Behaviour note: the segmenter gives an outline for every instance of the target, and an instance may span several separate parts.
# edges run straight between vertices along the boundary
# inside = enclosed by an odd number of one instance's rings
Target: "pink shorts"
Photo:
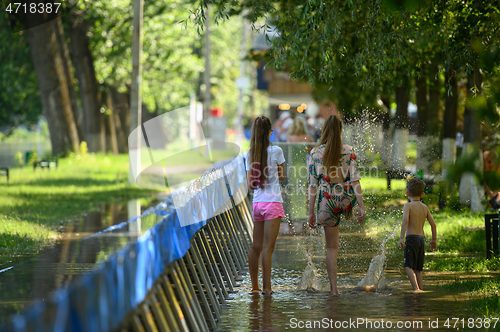
[[[253,202],[253,216],[254,222],[276,219],[277,217],[285,217],[282,203],[278,202]]]

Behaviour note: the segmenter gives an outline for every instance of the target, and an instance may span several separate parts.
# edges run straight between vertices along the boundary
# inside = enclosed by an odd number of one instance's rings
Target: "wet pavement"
[[[327,292],[318,292],[311,290],[296,290],[307,264],[307,255],[310,254],[316,267],[318,280],[325,286],[329,283],[326,272],[324,234],[315,232],[303,231],[299,224],[295,226],[293,235],[283,233],[291,231],[285,224],[281,229],[273,256],[272,282],[274,294],[270,296],[250,293],[251,285],[249,274],[245,276],[237,293],[232,295],[218,325],[217,331],[280,331],[285,329],[296,330],[326,330],[324,329],[379,331],[428,331],[447,330],[444,325],[447,318],[465,318],[465,325],[468,318],[466,301],[469,295],[462,293],[455,293],[442,289],[438,286],[448,281],[453,281],[458,277],[479,277],[479,275],[455,273],[435,273],[424,271],[424,293],[413,294],[402,265],[402,253],[388,251],[387,256],[385,274],[387,281],[387,288],[378,292],[366,292],[356,287],[368,270],[371,259],[381,252],[380,244],[365,236],[362,226],[356,226],[346,222],[341,227],[338,260],[338,283],[340,296],[334,296]]]
[[[126,221],[139,215],[152,206],[156,205],[158,201],[151,201],[145,206],[141,206],[139,199],[127,202],[104,205],[98,211],[92,212],[65,225],[60,234],[60,238],[52,249],[46,251],[38,257],[31,258],[20,264],[4,269],[0,273],[0,326],[10,321],[13,315],[22,311],[35,299],[43,299],[60,287],[64,287],[80,275],[96,267],[110,255],[138,237],[157,222],[160,218],[153,213],[132,222],[126,223]],[[95,234],[114,225],[116,229]]]

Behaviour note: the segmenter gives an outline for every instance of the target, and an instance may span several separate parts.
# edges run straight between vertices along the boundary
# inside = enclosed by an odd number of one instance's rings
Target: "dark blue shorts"
[[[404,267],[409,267],[413,269],[413,270],[422,271],[423,269],[425,250],[425,237],[421,235],[407,235],[405,244],[404,253]]]

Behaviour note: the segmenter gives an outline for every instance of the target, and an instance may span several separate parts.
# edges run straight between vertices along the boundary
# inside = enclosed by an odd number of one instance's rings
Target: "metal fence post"
[[[223,224],[224,229],[227,233],[231,240],[238,263],[239,269],[239,273],[242,273],[244,271],[245,261],[243,251],[239,242],[236,234],[230,225],[229,216],[226,211],[225,213],[221,214],[221,219],[223,222],[222,226]]]
[[[225,246],[228,250],[226,252],[231,263],[231,266],[235,274],[234,277],[236,281],[241,281],[240,277],[240,273],[242,269],[236,253],[236,249],[234,248],[232,240],[225,227],[222,217],[220,215],[215,217],[217,222],[213,224],[218,234],[223,238]]]
[[[206,230],[206,234],[210,240],[209,244],[211,244],[212,250],[216,260],[219,265],[219,269],[226,280],[226,283],[229,289],[229,292],[234,292],[234,284],[235,282],[232,275],[229,271],[230,266],[226,258],[224,251],[217,235],[212,229],[213,225],[214,219],[211,219],[207,224]]]
[[[230,231],[233,235],[236,241],[236,244],[242,258],[242,262],[244,267],[245,265],[246,259],[243,257],[248,257],[248,253],[245,249],[241,242],[240,238],[238,235],[238,233],[235,228],[234,221],[231,211],[232,210],[229,210],[224,213],[226,217],[226,221],[229,229]]]
[[[166,291],[162,288],[161,283],[156,285],[155,284],[156,293],[163,313],[164,313],[166,321],[171,331],[183,331],[187,330],[187,326],[183,315],[179,305],[177,301],[173,295],[171,297],[171,301],[167,300]],[[173,290],[167,290],[173,294]]]
[[[201,283],[200,278],[204,281],[204,276],[201,274],[199,275],[197,272],[192,259],[190,251],[184,256],[187,262],[187,266],[188,266],[190,270],[198,290],[198,294],[202,301],[203,305],[202,309],[204,309],[208,320],[213,329],[215,328],[216,324],[214,317],[214,312],[217,319],[219,316],[217,309],[220,309],[217,304],[219,303],[215,304],[215,294],[213,291],[213,287],[208,288],[208,285],[203,281],[205,289],[203,287]],[[207,300],[208,295],[211,305],[210,306]],[[207,294],[205,297],[205,290]],[[213,309],[212,311],[211,306]]]
[[[152,293],[150,298],[151,298],[150,308],[154,319],[156,323],[156,326],[160,332],[165,332],[170,331],[169,324],[168,326],[167,320],[162,310],[160,302],[157,296],[153,293]]]
[[[176,273],[183,288],[190,306],[197,321],[202,331],[208,331],[209,329],[205,319],[202,312],[198,299],[197,299],[191,284],[190,282],[189,275],[184,273],[180,266],[179,261],[174,261],[174,269]],[[189,280],[189,284],[187,281]]]
[[[162,276],[164,285],[166,285],[168,290],[173,289],[175,293],[175,297],[179,299],[180,303],[179,303],[189,330],[201,331],[201,327],[199,326],[195,316],[193,312],[186,294],[185,293],[176,271],[171,267],[169,267],[167,273]],[[167,299],[169,296],[173,296],[172,293],[167,292]],[[169,301],[171,300],[169,297]]]
[[[213,261],[210,257],[208,251],[209,250],[206,246],[204,242],[202,237],[202,233],[198,232],[195,236],[195,240],[198,246],[204,262],[206,266],[212,282],[215,287],[221,305],[225,305],[227,296],[224,292],[225,290],[225,286],[222,280],[219,276],[217,267],[214,267]]]
[[[229,275],[231,279],[233,286],[236,286],[235,278],[239,275],[237,271],[231,256],[230,251],[227,240],[225,239],[224,235],[218,232],[216,224],[220,222],[219,218],[213,218],[213,223],[210,224],[210,228],[213,235],[216,239],[220,246],[221,250],[222,256],[228,268],[228,271],[230,271]]]

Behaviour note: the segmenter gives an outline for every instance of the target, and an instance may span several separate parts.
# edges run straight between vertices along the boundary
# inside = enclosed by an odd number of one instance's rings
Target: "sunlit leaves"
[[[42,113],[42,107],[37,77],[34,68],[29,47],[24,34],[13,34],[11,29],[7,23],[4,16],[0,15],[0,59],[0,129],[6,133],[10,133],[10,129],[20,125],[28,125],[36,123],[39,117]]]

